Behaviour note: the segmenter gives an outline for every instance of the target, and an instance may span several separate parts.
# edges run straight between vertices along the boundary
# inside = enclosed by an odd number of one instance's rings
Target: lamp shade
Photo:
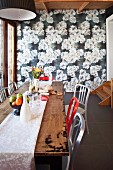
[[[30,20],[36,17],[36,12],[34,0],[0,0],[0,17],[5,19],[14,20],[21,21],[26,20]]]

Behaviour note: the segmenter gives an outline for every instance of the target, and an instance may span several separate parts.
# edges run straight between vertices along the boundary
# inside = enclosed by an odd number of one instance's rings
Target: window
[[[3,22],[4,21],[0,20],[0,90],[3,85],[3,65],[4,51],[4,42],[3,44],[4,40],[3,27]]]
[[[16,73],[17,75],[16,70],[16,62],[17,64],[16,57],[16,35],[17,37],[16,32],[16,23],[10,22],[10,23],[6,21],[0,20],[0,88],[7,86],[8,86],[9,83],[13,81],[16,81],[17,78]]]
[[[8,25],[8,84],[13,81],[13,76],[14,72],[13,74],[14,59],[14,27],[9,24]]]

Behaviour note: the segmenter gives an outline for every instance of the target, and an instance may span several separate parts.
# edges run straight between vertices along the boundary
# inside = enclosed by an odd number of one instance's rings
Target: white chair
[[[16,82],[12,82],[8,85],[8,89],[9,95],[13,95],[11,94],[18,88]]]
[[[80,84],[76,84],[74,92],[74,98],[76,95],[77,99],[78,97],[79,103],[80,104],[77,111],[78,112],[85,115],[84,116],[86,122],[86,126],[88,134],[89,134],[89,131],[87,117],[87,109],[88,101],[90,93],[90,89],[84,85]]]
[[[8,96],[8,87],[5,87],[1,89],[0,92],[0,103],[1,103],[6,100],[6,99]]]
[[[69,156],[68,157],[64,157],[63,158],[63,164],[67,163],[66,167],[62,167],[63,170],[65,169],[66,170],[73,170],[74,168],[73,169],[74,163],[75,158],[76,160],[76,156],[77,154],[78,148],[83,137],[85,129],[85,121],[83,117],[80,113],[76,113],[74,119],[74,120],[71,127],[68,140],[69,154]],[[66,158],[67,158],[69,159],[67,160]]]

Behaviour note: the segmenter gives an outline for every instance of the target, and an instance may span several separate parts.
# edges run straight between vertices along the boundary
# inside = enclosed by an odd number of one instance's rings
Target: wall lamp
[[[0,18],[12,20],[19,21],[30,20],[36,17],[36,12],[34,0],[0,0]]]

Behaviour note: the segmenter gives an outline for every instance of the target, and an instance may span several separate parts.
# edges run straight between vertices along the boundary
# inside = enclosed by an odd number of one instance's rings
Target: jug
[[[20,114],[20,121],[25,122],[27,122],[31,120],[32,118],[32,113],[30,109],[30,107],[27,101],[27,93],[26,91],[23,95],[23,103],[21,107]]]

